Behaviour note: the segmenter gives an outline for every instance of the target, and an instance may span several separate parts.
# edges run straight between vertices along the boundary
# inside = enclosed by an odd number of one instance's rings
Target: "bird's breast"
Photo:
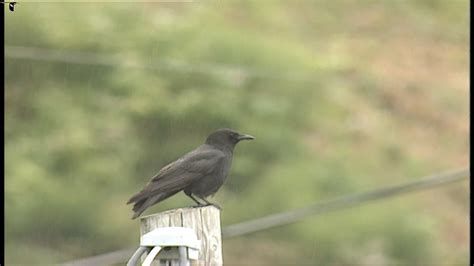
[[[195,195],[203,197],[206,197],[216,193],[223,184],[228,176],[229,171],[231,167],[232,159],[232,153],[230,156],[226,156],[226,158],[217,166],[213,172],[207,175],[202,177],[202,178],[191,185],[189,190]]]

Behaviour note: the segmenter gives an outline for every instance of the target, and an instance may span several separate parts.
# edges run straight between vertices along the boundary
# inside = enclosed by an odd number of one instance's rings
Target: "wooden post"
[[[201,240],[201,248],[199,252],[199,260],[195,261],[191,261],[191,265],[223,265],[222,252],[221,230],[220,221],[220,210],[213,206],[205,206],[203,207],[192,207],[175,209],[147,216],[142,217],[140,221],[140,234],[142,235],[151,231],[156,228],[174,226],[191,228],[195,230],[198,239]],[[157,259],[178,259],[178,249],[162,250],[157,257]]]

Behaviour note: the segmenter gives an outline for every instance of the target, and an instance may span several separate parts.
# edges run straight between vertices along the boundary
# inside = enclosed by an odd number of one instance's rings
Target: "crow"
[[[127,204],[134,203],[133,209],[134,213],[132,219],[139,217],[147,208],[168,198],[182,191],[195,202],[198,206],[213,205],[220,209],[218,205],[208,202],[205,197],[214,195],[223,184],[228,175],[232,161],[234,148],[237,143],[243,140],[252,140],[256,138],[249,135],[239,133],[231,129],[224,128],[211,133],[203,144],[194,150],[186,154],[177,160],[163,167],[148,183],[142,190],[130,198]],[[204,204],[197,200],[194,195],[206,203]]]

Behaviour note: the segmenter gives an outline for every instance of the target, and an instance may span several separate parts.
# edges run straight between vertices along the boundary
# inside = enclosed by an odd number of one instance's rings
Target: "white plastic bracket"
[[[151,250],[143,262],[142,266],[149,266],[161,250],[165,247],[178,247],[180,256],[180,265],[188,265],[190,259],[198,260],[201,241],[197,239],[197,236],[193,229],[184,227],[165,227],[161,228],[158,228],[141,236],[140,242],[140,246],[132,256],[126,266],[135,266],[140,256],[148,250]]]

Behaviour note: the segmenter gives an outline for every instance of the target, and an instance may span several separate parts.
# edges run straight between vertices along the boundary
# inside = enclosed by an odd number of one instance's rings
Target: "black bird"
[[[253,136],[242,134],[230,129],[219,129],[208,136],[204,144],[192,151],[186,154],[174,162],[167,165],[161,169],[139,193],[130,198],[127,204],[134,203],[133,210],[135,212],[132,219],[135,219],[149,207],[170,197],[183,190],[185,194],[198,204],[198,206],[207,205],[213,205],[219,208],[221,207],[206,200],[206,197],[214,194],[223,184],[228,175],[231,166],[233,155],[233,151],[236,144],[242,140],[251,140],[255,139]],[[206,204],[199,202],[194,196],[204,201]]]

